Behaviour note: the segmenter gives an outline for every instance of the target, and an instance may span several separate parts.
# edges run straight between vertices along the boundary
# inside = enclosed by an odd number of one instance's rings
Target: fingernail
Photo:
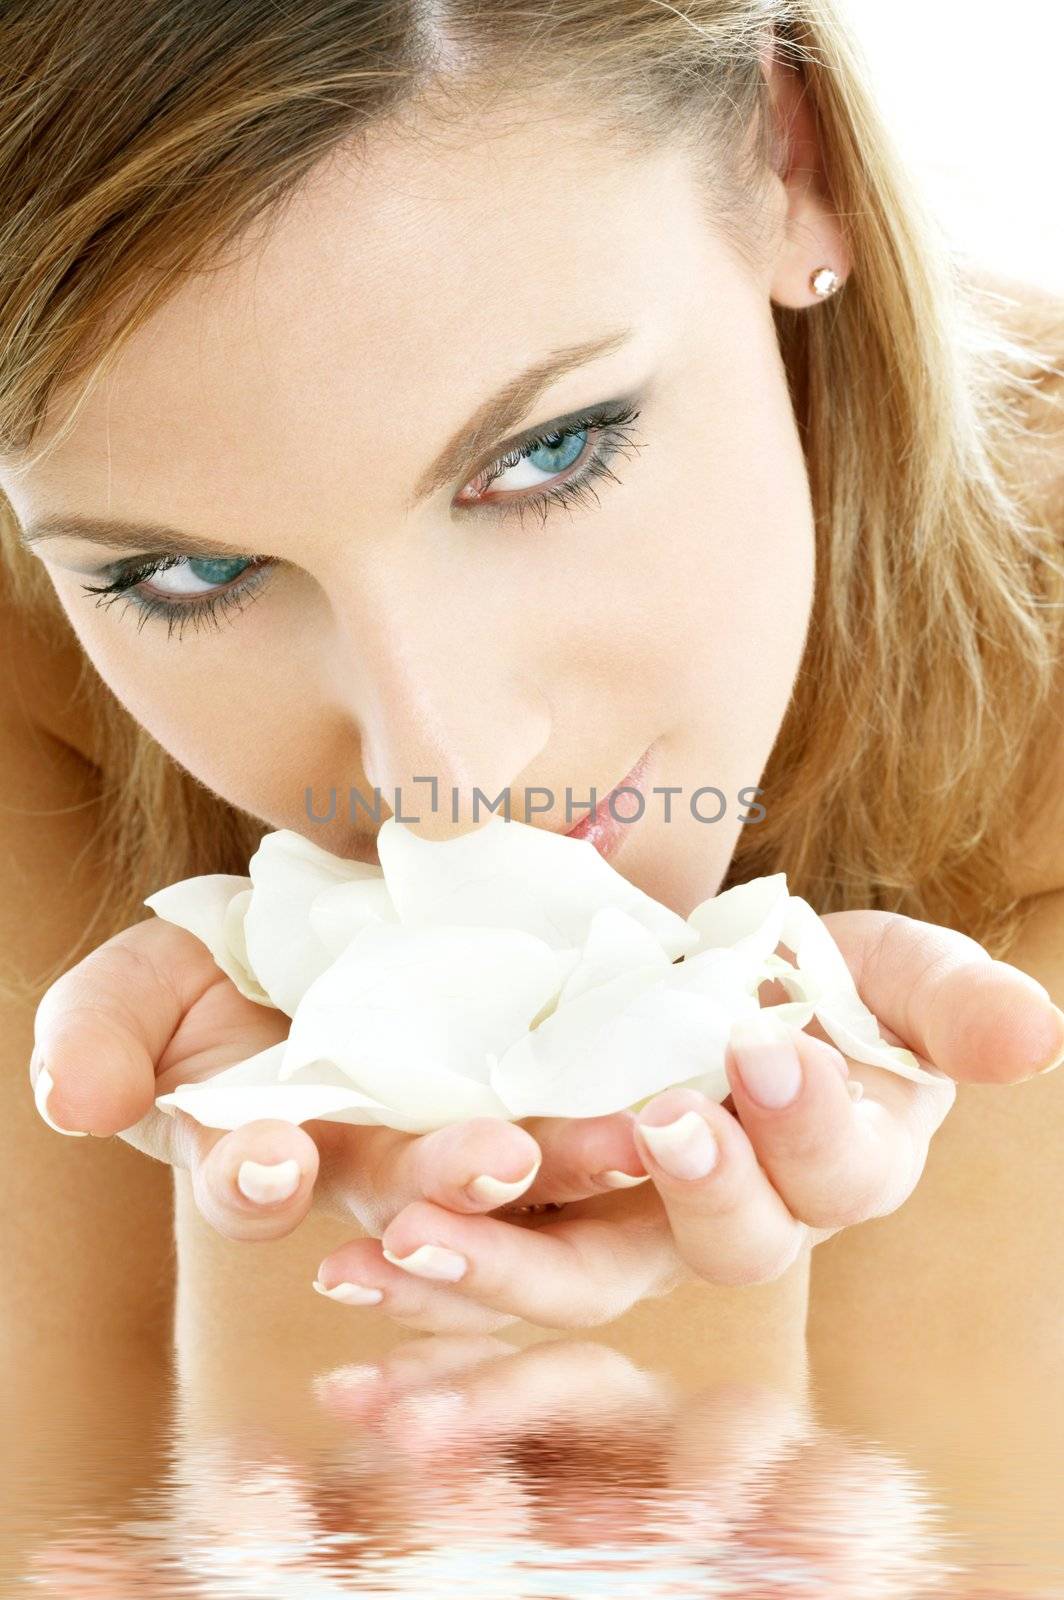
[[[487,1174],[476,1177],[467,1186],[467,1191],[473,1199],[480,1203],[486,1203],[495,1208],[513,1200],[528,1188],[538,1172],[541,1165],[542,1157],[538,1157],[529,1172],[523,1177],[511,1182],[505,1182]]]
[[[38,1112],[48,1126],[58,1133],[78,1137],[87,1136],[84,1131],[65,1128],[56,1123],[47,1108],[48,1099],[54,1087],[54,1082],[48,1068],[42,1065],[34,1085],[34,1097]]]
[[[366,1306],[380,1303],[383,1298],[383,1293],[380,1289],[367,1287],[358,1283],[343,1281],[328,1289],[318,1278],[312,1281],[312,1287],[320,1294],[344,1304]]]
[[[383,1247],[383,1256],[391,1263],[413,1275],[429,1279],[454,1282],[460,1280],[467,1271],[468,1261],[463,1255],[443,1247],[425,1244],[404,1257],[399,1257]]]
[[[293,1157],[278,1163],[262,1164],[249,1159],[243,1161],[238,1169],[236,1180],[238,1189],[248,1200],[261,1205],[275,1204],[292,1197],[300,1184],[301,1170],[298,1162]]]
[[[637,1186],[649,1180],[649,1174],[634,1176],[617,1169],[610,1169],[597,1174],[594,1181],[606,1187],[613,1189],[621,1189]]]
[[[1062,1049],[1058,1055],[1046,1066],[1040,1069],[1038,1075],[1044,1074],[1052,1071],[1064,1064],[1064,1049]],[[1063,1032],[1064,1030],[1064,1012],[1058,1007],[1054,1005],[1053,1009],[1056,1013]]]
[[[672,1122],[664,1125],[652,1125],[639,1122],[638,1127],[654,1158],[667,1174],[677,1179],[690,1180],[702,1178],[712,1170],[718,1159],[717,1143],[703,1117],[693,1111],[688,1111]]]
[[[759,1105],[768,1109],[779,1109],[792,1103],[799,1093],[802,1082],[801,1066],[795,1046],[785,1035],[779,1024],[764,1017],[755,1015],[738,1021],[733,1025],[729,1041],[734,1054],[739,1076],[748,1095]]]

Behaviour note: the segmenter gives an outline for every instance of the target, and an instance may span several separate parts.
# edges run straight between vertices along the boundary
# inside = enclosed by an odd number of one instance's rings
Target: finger
[[[182,1161],[190,1170],[194,1201],[206,1221],[226,1238],[250,1242],[276,1239],[291,1234],[312,1207],[319,1160],[317,1146],[303,1128],[280,1120],[256,1120],[228,1133],[200,1126],[190,1118],[183,1118],[176,1136]]]
[[[635,1113],[623,1111],[611,1115],[588,1118],[537,1118],[526,1121],[524,1126],[534,1137],[543,1154],[542,1166],[534,1182],[522,1197],[525,1203],[569,1203],[600,1193],[637,1186],[648,1181],[634,1135]]]
[[[185,931],[153,917],[113,937],[53,983],[43,996],[35,1017],[35,1040],[30,1072],[39,1111],[57,1131],[110,1135],[132,1126],[152,1112],[156,1091],[156,1068],[185,1014],[215,984],[233,990],[203,943]],[[242,997],[232,992],[227,1014],[231,1026],[234,1016],[246,1016],[247,1032],[228,1046],[233,1061],[283,1037],[284,1019],[249,1000],[240,1012]],[[224,1058],[211,1065],[213,1071],[226,1064]]]
[[[1045,988],[1030,975],[1005,962],[991,958],[984,948],[959,931],[889,912],[853,911],[824,914],[823,919],[843,954],[864,1003],[898,1041],[958,1081],[1012,1083],[1045,1069],[1064,1052],[1064,1014],[1054,1005]],[[820,1036],[819,1026],[809,1025]]]
[[[304,1129],[283,1121],[258,1120],[230,1132],[202,1125],[182,1110],[165,1111],[154,1106],[142,1119],[118,1137],[161,1162],[190,1171],[194,1201],[207,1222],[224,1236],[238,1240],[275,1239],[291,1233],[312,1206],[319,1161],[317,1147]]]
[[[401,1270],[383,1256],[380,1244],[374,1239],[354,1239],[322,1260],[312,1286],[319,1294],[346,1308],[358,1308],[361,1315],[378,1310],[393,1320],[411,1328],[430,1333],[489,1333],[516,1320],[515,1315],[479,1305],[458,1291],[445,1280],[422,1278]],[[451,1215],[439,1209],[439,1216]]]
[[[763,1016],[735,1025],[724,1057],[734,1108],[759,1162],[791,1215],[811,1227],[837,1229],[893,1212],[911,1193],[924,1169],[931,1137],[954,1102],[957,1087],[948,1077],[933,1085],[909,1081],[887,1071],[847,1061],[836,1048],[796,1028],[784,1028]],[[853,1100],[849,1083],[860,1083],[863,1097]]]
[[[394,1216],[415,1199],[425,1198],[459,1212],[480,1213],[513,1202],[525,1193],[540,1168],[541,1152],[535,1140],[525,1129],[503,1119],[485,1117],[454,1124],[416,1137],[387,1128],[358,1128],[322,1120],[307,1124],[322,1154],[319,1193],[326,1205],[339,1214],[356,1216],[369,1233],[379,1236]]]
[[[724,1108],[696,1090],[668,1089],[647,1102],[638,1116],[637,1131],[645,1161],[666,1212],[677,1251],[693,1272],[706,1281],[721,1285],[745,1285],[776,1280],[794,1263],[807,1241],[807,1230],[791,1213],[764,1173],[743,1127]]]
[[[671,1289],[680,1278],[664,1219],[648,1187],[625,1195],[610,1196],[607,1203],[615,1208],[609,1218],[584,1214],[534,1228],[523,1227],[500,1218],[460,1216],[425,1202],[414,1202],[392,1221],[381,1239],[387,1259],[411,1275],[450,1283],[456,1291],[494,1310],[551,1328],[590,1326],[610,1321],[639,1299]]]

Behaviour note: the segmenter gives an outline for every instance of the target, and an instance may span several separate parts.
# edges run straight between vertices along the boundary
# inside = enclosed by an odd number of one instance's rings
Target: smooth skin
[[[265,1119],[226,1134],[153,1108],[154,1095],[209,1074],[284,1037],[286,1019],[241,997],[198,940],[165,922],[147,921],[109,941],[51,987],[37,1014],[34,1083],[45,1063],[54,1084],[45,1109],[60,1128],[119,1133],[159,1158],[189,1169],[203,1217],[230,1238],[261,1241],[290,1233],[316,1202],[329,1214],[355,1218],[370,1235],[346,1245],[322,1262],[317,1283],[347,1304],[379,1304],[396,1322],[433,1331],[484,1331],[516,1319],[556,1329],[608,1323],[644,1296],[662,1295],[692,1276],[730,1286],[780,1278],[808,1245],[900,1206],[921,1176],[931,1138],[954,1102],[954,1078],[1005,1083],[1027,1077],[1064,1052],[1064,1018],[1040,985],[959,933],[886,913],[846,912],[826,919],[885,1035],[945,1074],[939,1088],[846,1060],[825,1038],[791,1029],[802,1085],[790,1106],[763,1106],[745,1085],[739,1053],[727,1051],[732,1111],[687,1088],[657,1094],[640,1112],[582,1121],[540,1118],[524,1127],[483,1118],[414,1138],[389,1130],[316,1122],[301,1128]],[[522,1200],[570,1201],[563,1218],[522,1225],[497,1214],[492,1184],[516,1185],[527,1174]],[[257,1203],[242,1193],[239,1178],[246,1161],[261,1169],[292,1163],[291,1196]],[[654,1150],[653,1129],[690,1126],[696,1160],[674,1146]],[[618,1172],[652,1181],[616,1193]]]
[[[323,165],[255,252],[182,288],[137,336],[61,437],[49,418],[46,453],[0,471],[24,529],[75,516],[169,524],[237,563],[269,552],[250,602],[211,625],[182,628],[88,594],[132,548],[53,530],[34,543],[81,645],[127,709],[200,780],[271,827],[294,827],[336,852],[374,860],[373,837],[341,816],[325,827],[307,823],[306,788],[393,792],[432,772],[468,806],[473,789],[608,790],[653,746],[652,782],[689,792],[712,782],[734,801],[718,826],[650,807],[615,857],[618,871],[683,914],[719,887],[739,833],[738,790],[758,782],[784,716],[805,642],[814,582],[813,510],[770,306],[815,307],[808,274],[826,261],[849,270],[841,228],[822,192],[814,130],[788,73],[769,68],[793,160],[766,184],[764,256],[754,269],[710,223],[688,155],[672,149],[625,161],[568,108],[550,119],[550,181],[534,185],[534,228],[487,228],[486,218],[527,215],[544,126],[492,110],[427,148],[391,127],[372,131],[363,161]],[[329,1246],[319,1280],[381,1290],[380,1312],[414,1327],[495,1328],[516,1317],[558,1326],[600,1324],[692,1277],[730,1288],[774,1281],[803,1259],[807,1243],[898,1206],[913,1189],[958,1080],[1016,1082],[1061,1053],[1064,1021],[1043,987],[955,933],[869,911],[830,920],[859,988],[887,1031],[945,1074],[939,1090],[846,1062],[820,1039],[798,1041],[804,1087],[791,1108],[758,1108],[729,1058],[732,1111],[671,1090],[634,1118],[452,1130],[413,1141],[385,1132],[258,1123],[223,1138],[177,1119],[141,1123],[157,1090],[241,1058],[275,1038],[278,1020],[239,998],[194,940],[150,921],[124,933],[59,980],[36,1017],[33,1080],[45,1066],[54,1084],[45,1107],[58,1126],[124,1137],[192,1173],[193,1196],[206,1223],[231,1239],[276,1240],[316,1209],[384,1236]],[[512,516],[530,493],[527,463],[473,492],[515,433],[630,394],[640,412],[631,451],[620,450],[588,500]],[[487,429],[478,407],[529,363],[594,339],[608,344],[549,383],[504,430]],[[697,1179],[669,1177],[643,1131],[691,1112],[719,1149],[713,1170]],[[574,1199],[563,1220],[521,1225],[497,1215],[478,1178],[514,1183],[542,1160],[522,1199]],[[256,1205],[235,1186],[243,1162],[297,1161],[300,1183],[290,1200]],[[188,560],[140,587],[190,605],[206,579]],[[85,736],[46,695],[50,732],[94,764]],[[611,1193],[604,1171],[651,1179]],[[140,532],[131,553],[157,553],[160,537]],[[447,813],[422,823],[428,835],[455,831]],[[382,1252],[433,1270],[432,1279],[396,1266]],[[562,806],[534,822],[564,830]],[[429,466],[445,445],[446,482]]]

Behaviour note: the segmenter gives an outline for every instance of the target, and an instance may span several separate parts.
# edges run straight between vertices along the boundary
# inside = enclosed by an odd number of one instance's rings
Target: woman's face
[[[23,473],[8,462],[1,479],[25,530],[69,528],[33,542],[83,646],[119,700],[179,762],[231,803],[338,853],[373,858],[374,817],[349,801],[352,790],[440,838],[487,820],[487,800],[509,788],[513,817],[565,832],[651,749],[642,819],[621,828],[610,861],[633,882],[684,912],[719,886],[764,767],[785,712],[806,634],[815,569],[807,478],[770,311],[795,276],[795,194],[778,178],[766,191],[778,241],[759,271],[739,259],[712,225],[690,158],[677,151],[621,159],[602,134],[553,120],[546,152],[542,126],[482,116],[444,144],[374,132],[361,160],[324,162],[262,243],[222,270],[192,278],[135,336],[114,374],[90,392],[69,434]],[[110,584],[140,568],[139,586],[107,604],[83,586]],[[128,539],[87,537],[96,520],[129,524]],[[169,549],[177,564],[144,574]]]

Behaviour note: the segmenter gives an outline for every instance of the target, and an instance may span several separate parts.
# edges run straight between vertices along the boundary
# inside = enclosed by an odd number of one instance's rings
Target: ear
[[[770,299],[782,307],[800,308],[821,302],[809,280],[818,269],[829,266],[843,282],[851,270],[851,259],[843,231],[826,186],[815,111],[798,68],[780,60],[770,31],[761,53],[762,70],[768,84],[775,132],[776,179],[784,191],[784,219],[769,276]]]

